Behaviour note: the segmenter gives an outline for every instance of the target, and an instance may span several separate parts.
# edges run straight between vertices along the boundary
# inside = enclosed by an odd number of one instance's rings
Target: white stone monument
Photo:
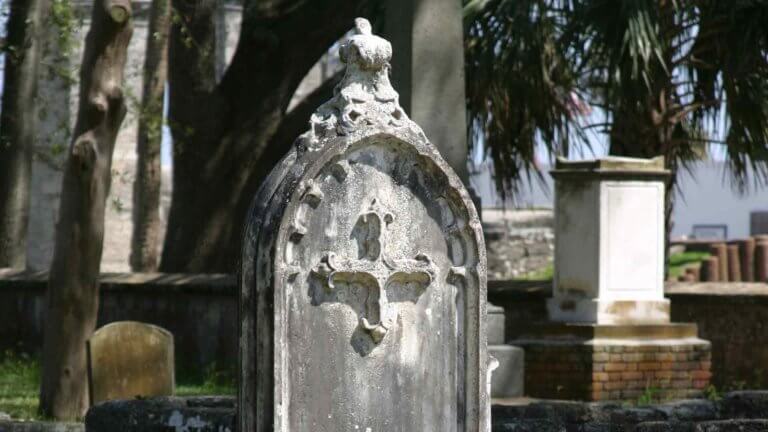
[[[608,157],[600,160],[574,161],[558,160],[552,174],[555,180],[555,251],[554,296],[548,302],[549,318],[554,321],[578,323],[613,324],[661,324],[669,322],[669,302],[664,296],[665,183],[670,176],[661,157],[649,160],[628,158]]]
[[[357,32],[339,50],[347,70],[332,99],[320,107],[311,118],[309,131],[300,137],[262,186],[254,200],[245,234],[240,285],[240,362],[238,431],[335,431],[474,432],[490,430],[486,342],[486,258],[480,222],[465,187],[418,126],[406,116],[389,81],[390,42],[371,34],[370,24],[364,19],[356,20]]]

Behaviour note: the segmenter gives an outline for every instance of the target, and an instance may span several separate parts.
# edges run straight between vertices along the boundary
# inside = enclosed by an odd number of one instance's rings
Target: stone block
[[[608,157],[600,160],[574,161],[558,159],[555,170],[551,172],[555,182],[556,241],[553,297],[547,304],[550,319],[554,321],[606,324],[644,324],[669,322],[669,303],[664,297],[663,287],[664,227],[663,212],[666,180],[670,173],[664,169],[663,157],[652,160]]]
[[[763,432],[768,431],[768,420],[724,420],[718,421],[703,422],[696,425],[694,432]]]
[[[47,422],[39,421],[13,421],[0,419],[0,432],[85,432],[84,424],[80,423]]]
[[[524,393],[524,379],[525,357],[524,350],[519,347],[508,345],[489,345],[488,350],[489,354],[498,360],[499,366],[492,372],[491,393],[491,398],[509,398],[522,397]]]
[[[92,407],[85,416],[85,432],[157,432],[180,431],[211,432],[235,432],[235,397],[220,397],[205,397],[183,398],[172,397],[145,399],[108,401]]]
[[[730,392],[723,397],[721,404],[725,418],[768,418],[768,391],[762,391],[742,391]]]
[[[487,303],[487,341],[488,345],[499,345],[505,343],[505,319],[504,308]]]
[[[173,337],[171,333],[157,326],[131,321],[122,321],[109,324],[97,330],[87,343],[89,396],[91,405],[107,400],[122,399],[129,399],[137,397],[166,396],[173,394],[175,385]]]

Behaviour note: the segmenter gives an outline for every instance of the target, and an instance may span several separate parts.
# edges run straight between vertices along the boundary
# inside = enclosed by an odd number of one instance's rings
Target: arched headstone
[[[486,258],[480,223],[467,191],[418,126],[405,115],[388,78],[391,44],[371,33],[370,24],[364,19],[356,20],[357,32],[339,50],[347,70],[333,97],[312,115],[309,131],[301,136],[258,191],[246,228],[241,275],[240,383],[238,417],[240,431],[437,431],[480,431],[488,428],[487,363],[485,331],[486,287]]]
[[[96,330],[87,343],[88,377],[90,406],[104,401],[119,399],[132,399],[138,397],[169,396],[174,394],[175,384],[174,345],[173,336],[169,331],[154,325],[131,321],[121,321],[108,324]]]

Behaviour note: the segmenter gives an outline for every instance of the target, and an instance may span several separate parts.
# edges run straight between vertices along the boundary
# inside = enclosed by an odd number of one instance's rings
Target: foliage
[[[234,395],[236,392],[236,371],[230,368],[223,368],[213,362],[202,370],[191,370],[180,373],[177,383],[176,394],[180,396],[221,395]]]
[[[704,252],[698,252],[692,251],[690,252],[683,252],[669,255],[669,276],[675,278],[684,274],[686,267],[696,266],[700,266],[701,262],[711,254]]]
[[[659,395],[659,389],[652,387],[646,387],[641,395],[639,395],[636,401],[636,406],[645,406],[650,405],[656,403],[660,401]]]
[[[722,395],[721,394],[718,390],[715,385],[711,384],[709,385],[708,385],[704,392],[707,399],[711,401],[718,401],[722,399]]]
[[[579,103],[580,97],[577,87],[577,77],[568,59],[569,53],[563,43],[564,16],[552,10],[555,2],[544,0],[519,1],[491,0],[484,2],[471,2],[465,9],[467,100],[469,111],[469,125],[472,145],[483,145],[493,161],[497,188],[503,195],[508,191],[515,191],[520,177],[538,174],[534,152],[539,141],[553,154],[568,154],[573,136],[583,137],[582,130],[576,123],[577,116],[585,107]]]
[[[535,168],[534,142],[539,139],[552,154],[566,154],[571,143],[585,143],[568,137],[586,138],[586,131],[601,133],[610,139],[611,153],[639,157],[665,155],[670,169],[686,168],[690,161],[704,157],[713,143],[725,147],[734,186],[744,191],[751,172],[756,186],[768,181],[768,25],[768,2],[764,0],[738,0],[730,2],[704,0],[474,0],[465,7],[467,42],[468,105],[471,113],[470,135],[476,145],[485,145],[493,157],[498,186],[509,186],[521,179],[521,166]],[[571,102],[584,102],[605,112],[606,118],[599,121],[582,115],[590,111]]]

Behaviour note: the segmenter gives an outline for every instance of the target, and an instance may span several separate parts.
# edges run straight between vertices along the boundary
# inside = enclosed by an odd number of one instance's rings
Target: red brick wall
[[[636,400],[645,393],[659,400],[700,396],[710,381],[711,356],[709,344],[651,345],[607,345],[571,344],[560,341],[546,343],[539,341],[521,344],[525,349],[526,360],[525,383],[525,392],[528,396],[542,398],[592,400]]]

